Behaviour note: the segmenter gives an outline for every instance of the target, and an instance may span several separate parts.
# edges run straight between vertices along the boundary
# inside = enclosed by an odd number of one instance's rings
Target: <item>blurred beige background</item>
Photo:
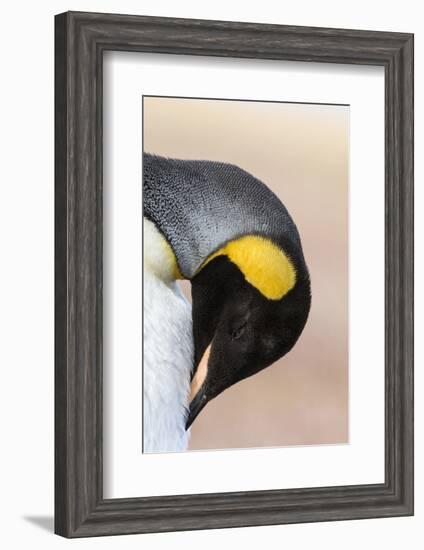
[[[346,443],[348,439],[348,140],[349,107],[343,106],[144,97],[144,152],[184,159],[218,160],[237,164],[263,181],[278,195],[289,211],[298,227],[311,276],[312,304],[309,320],[295,348],[286,356],[260,373],[231,387],[211,402],[193,423],[190,450]],[[190,293],[190,285],[187,281],[185,291]]]

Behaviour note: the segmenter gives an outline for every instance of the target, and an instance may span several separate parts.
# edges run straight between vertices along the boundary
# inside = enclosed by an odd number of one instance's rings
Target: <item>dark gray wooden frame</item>
[[[70,12],[56,16],[55,29],[55,396],[55,532],[63,536],[72,537],[277,524],[303,522],[413,515],[413,34],[300,27]],[[103,500],[102,491],[102,55],[105,50],[114,50],[374,65],[384,66],[385,72],[385,369],[385,482],[381,484],[317,488]]]

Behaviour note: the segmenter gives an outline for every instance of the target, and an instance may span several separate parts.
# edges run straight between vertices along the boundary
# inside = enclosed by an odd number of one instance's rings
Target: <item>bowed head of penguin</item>
[[[282,289],[271,295],[263,288],[264,295],[255,285],[255,279],[247,280],[241,268],[226,255],[215,259],[206,266],[192,280],[194,352],[194,366],[191,392],[190,413],[187,420],[187,428],[191,425],[199,413],[209,401],[231,386],[269,366],[291,350],[303,329],[308,314],[310,297],[308,280],[295,280],[298,276],[290,264],[277,267],[290,272],[285,274],[291,281],[281,281]],[[281,263],[290,261],[282,256],[278,259],[279,251],[270,247],[277,258],[271,258],[265,265],[265,269],[273,269],[272,262]],[[259,240],[245,244],[250,247],[258,246]],[[252,265],[253,270],[260,269],[259,265]],[[283,293],[287,284],[287,295]]]
[[[185,278],[191,280],[192,304],[188,332],[191,338],[191,352],[186,354],[186,366],[176,378],[170,370],[168,384],[173,385],[186,384],[185,402],[176,414],[180,416],[177,428],[188,430],[207,403],[232,386],[268,367],[291,350],[301,334],[308,318],[311,301],[310,279],[298,231],[286,208],[274,193],[260,180],[237,166],[220,162],[178,160],[144,154],[144,216],[155,228],[166,246],[168,257],[172,256],[174,279]],[[162,313],[171,324],[172,310]],[[157,311],[155,322],[165,322]],[[178,337],[172,345],[178,347]],[[147,395],[151,403],[154,397]]]

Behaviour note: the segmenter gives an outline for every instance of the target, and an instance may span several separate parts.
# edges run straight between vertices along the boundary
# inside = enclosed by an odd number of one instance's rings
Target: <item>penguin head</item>
[[[212,255],[192,279],[193,325],[194,347],[195,353],[191,389],[189,412],[186,425],[187,430],[207,403],[231,386],[269,366],[292,349],[304,328],[309,312],[311,300],[309,276],[301,251],[292,250],[290,256],[279,246],[261,237],[247,236],[229,243]]]
[[[299,233],[285,206],[265,183],[236,165],[214,161],[171,159],[145,153],[143,157],[143,214],[153,222],[165,238],[174,254],[178,272],[176,276],[191,280],[194,347],[194,363],[189,410],[186,426],[188,428],[208,402],[233,385],[267,367],[290,351],[299,337],[307,320],[311,301],[309,275],[303,255]]]

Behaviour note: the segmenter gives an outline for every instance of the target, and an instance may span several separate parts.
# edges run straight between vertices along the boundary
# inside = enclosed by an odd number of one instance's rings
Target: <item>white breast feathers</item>
[[[144,277],[143,286],[144,290],[143,363],[143,452],[163,452],[182,451],[187,448],[189,435],[185,428],[190,386],[190,377],[193,360],[193,343],[191,306],[183,295],[175,278],[175,259],[166,240],[151,221],[144,219]]]

